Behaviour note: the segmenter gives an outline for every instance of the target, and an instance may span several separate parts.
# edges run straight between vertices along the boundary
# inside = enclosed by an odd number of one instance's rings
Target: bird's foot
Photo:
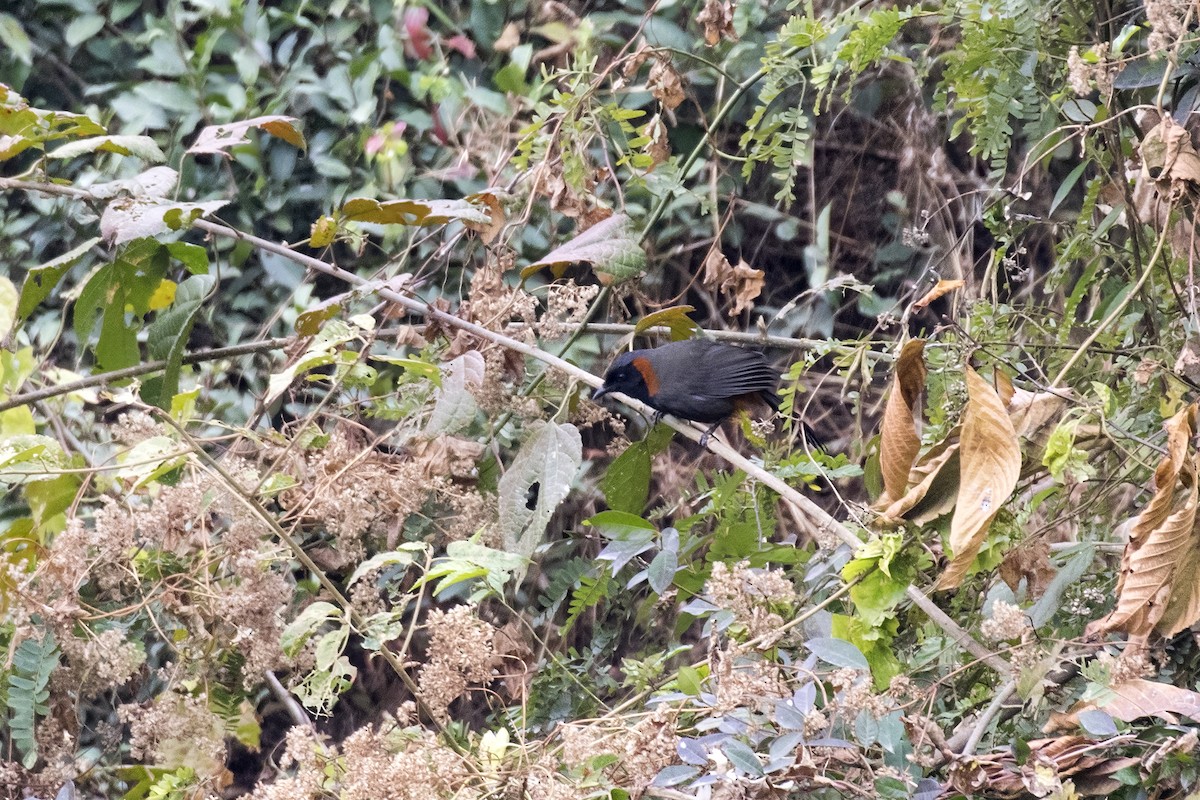
[[[700,438],[699,443],[702,448],[707,446],[713,434],[720,426],[720,420],[703,432]]]

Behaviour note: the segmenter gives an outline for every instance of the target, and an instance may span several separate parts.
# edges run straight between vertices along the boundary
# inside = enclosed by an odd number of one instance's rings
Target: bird
[[[703,447],[721,423],[736,411],[761,402],[778,412],[781,402],[777,393],[779,374],[772,369],[761,352],[704,339],[692,339],[670,343],[654,348],[634,350],[619,354],[606,372],[603,385],[594,392],[592,398],[595,402],[612,392],[621,392],[645,403],[655,410],[655,422],[665,413],[682,419],[711,424],[701,437],[700,443]]]

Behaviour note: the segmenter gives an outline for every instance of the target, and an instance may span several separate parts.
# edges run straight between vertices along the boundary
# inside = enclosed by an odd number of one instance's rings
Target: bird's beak
[[[608,386],[604,385],[596,389],[590,398],[594,401],[597,401],[604,397],[611,391]]]

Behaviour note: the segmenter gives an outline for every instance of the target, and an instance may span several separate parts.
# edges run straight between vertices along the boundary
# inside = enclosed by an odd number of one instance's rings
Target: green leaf
[[[589,263],[600,282],[605,285],[619,284],[642,275],[645,269],[646,255],[631,228],[629,218],[622,214],[617,214],[593,226],[522,270],[520,276],[524,279],[548,267],[556,277],[561,277],[567,266],[573,263]]]
[[[68,46],[74,48],[86,41],[103,29],[105,22],[104,16],[93,13],[75,17],[67,26],[62,36]]]
[[[567,634],[581,615],[607,598],[610,588],[616,584],[608,574],[597,576],[585,576],[580,579],[580,585],[572,594],[571,600],[568,606],[568,615],[560,632],[563,637]]]
[[[154,140],[147,136],[131,135],[102,135],[78,140],[64,144],[46,154],[47,158],[65,159],[97,152],[103,152],[126,156],[134,156],[148,161],[161,162],[166,160],[166,156]]]
[[[601,482],[601,490],[610,509],[635,515],[640,514],[645,508],[648,499],[651,474],[651,456],[647,441],[643,439],[632,444],[611,463]]]
[[[185,242],[170,242],[165,245],[170,256],[182,263],[189,273],[196,275],[208,274],[209,264],[208,251],[203,247]]]
[[[678,553],[670,550],[663,550],[657,553],[647,569],[649,586],[656,594],[661,595],[669,589],[679,566]]]
[[[627,538],[640,535],[647,531],[657,533],[657,527],[637,515],[625,512],[611,510],[599,513],[584,521],[584,525],[596,527],[606,537],[614,539]]]
[[[485,589],[475,592],[474,597],[481,597],[489,594],[502,595],[505,586],[517,572],[523,572],[528,566],[528,559],[512,553],[493,549],[474,541],[453,541],[447,546],[445,558],[437,560],[418,585],[441,578],[434,591],[436,595],[458,584],[481,578],[485,578]]]
[[[209,275],[193,275],[177,286],[172,306],[158,315],[148,329],[147,340],[151,357],[167,361],[158,396],[149,399],[161,408],[170,409],[172,400],[178,392],[182,360],[191,331],[205,299],[216,285],[216,277]]]
[[[532,427],[531,435],[522,445],[516,457],[499,482],[499,531],[507,551],[528,559],[540,544],[553,512],[566,497],[582,462],[582,441],[578,429],[569,423],[543,423]]]
[[[59,651],[53,633],[47,631],[41,639],[28,638],[23,640],[13,653],[11,670],[7,677],[8,691],[7,701],[10,717],[8,726],[13,743],[23,755],[22,763],[31,770],[38,758],[35,730],[37,717],[46,715],[49,710],[45,703],[48,696],[48,684],[50,676],[59,663]]]
[[[809,650],[820,659],[834,666],[865,670],[869,669],[869,664],[859,648],[847,641],[838,638],[826,637],[814,637],[805,643]]]
[[[330,320],[315,337],[302,357],[281,372],[272,374],[268,381],[268,389],[264,404],[270,404],[287,390],[298,375],[313,369],[333,363],[336,357],[334,352],[344,344],[356,338],[355,332],[347,325],[339,320]]]
[[[351,586],[370,572],[385,566],[401,565],[406,567],[414,562],[417,553],[422,553],[426,551],[426,545],[422,543],[402,543],[396,550],[381,552],[359,564],[347,582],[347,587]]]
[[[61,279],[73,266],[86,256],[93,247],[101,241],[100,237],[93,237],[64,254],[50,261],[29,270],[26,274],[22,287],[17,315],[24,320],[50,294]]]
[[[762,765],[756,753],[745,743],[737,739],[729,739],[721,746],[730,763],[740,771],[753,778],[760,778],[765,775]]]
[[[165,435],[159,435],[144,440],[118,457],[118,462],[123,465],[116,473],[118,477],[132,481],[133,490],[142,487],[173,471],[186,462],[187,456],[178,452],[181,448],[179,443]]]
[[[50,521],[62,514],[71,506],[75,499],[81,482],[80,476],[73,474],[62,474],[46,480],[29,481],[25,486],[25,496],[32,514],[35,531],[41,533]]]
[[[287,625],[281,635],[280,646],[283,652],[290,657],[294,657],[313,634],[319,630],[328,622],[340,623],[342,616],[341,610],[332,604],[324,601],[317,601],[306,607],[292,622]]]
[[[469,350],[441,367],[438,387],[435,393],[435,405],[423,432],[427,437],[442,433],[455,433],[469,426],[475,419],[478,407],[474,394],[483,384],[485,376],[485,363],[483,355],[479,351]]]
[[[662,309],[645,316],[636,323],[633,333],[638,334],[655,327],[668,327],[671,341],[679,341],[691,338],[699,329],[697,323],[687,315],[695,311],[695,307],[688,305],[682,305]]]

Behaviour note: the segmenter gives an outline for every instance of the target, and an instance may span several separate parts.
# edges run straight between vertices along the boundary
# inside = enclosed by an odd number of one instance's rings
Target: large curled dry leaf
[[[1184,716],[1200,721],[1200,693],[1173,685],[1146,679],[1132,679],[1113,686],[1097,701],[1077,704],[1066,714],[1053,715],[1046,727],[1059,731],[1077,725],[1080,712],[1096,709],[1124,722],[1130,722],[1143,717],[1157,717],[1172,725],[1178,722],[1177,716]]]
[[[948,280],[942,279],[920,299],[914,303],[913,309],[923,309],[933,302],[946,294],[964,286],[966,281],[960,279]]]
[[[1015,488],[1020,473],[1021,452],[1018,438],[1004,404],[996,390],[969,366],[966,371],[968,402],[964,413],[960,450],[961,481],[950,532],[950,547],[953,558],[939,581],[939,588],[946,589],[958,586],[984,541],[991,522]]]
[[[885,491],[878,504],[885,508],[903,497],[908,489],[910,473],[916,460],[921,444],[917,428],[920,412],[919,403],[924,391],[927,372],[923,359],[924,339],[916,339],[905,344],[896,363],[891,390],[884,413],[880,443],[880,461]]]
[[[908,476],[908,487],[904,494],[880,512],[880,522],[886,525],[894,524],[904,518],[918,526],[923,525],[949,512],[954,506],[959,483],[959,450],[958,429],[956,428],[944,441],[936,445],[914,464]]]
[[[1198,539],[1196,527],[1198,495],[1196,462],[1191,443],[1196,431],[1198,405],[1194,403],[1186,407],[1165,423],[1168,439],[1166,456],[1157,468],[1154,479],[1155,494],[1133,523],[1123,557],[1117,589],[1117,605],[1108,616],[1087,626],[1089,637],[1116,631],[1126,632],[1134,641],[1144,640],[1155,628],[1168,637],[1200,619],[1200,601],[1197,597],[1197,575],[1195,570],[1184,572],[1184,565],[1195,564]]]

